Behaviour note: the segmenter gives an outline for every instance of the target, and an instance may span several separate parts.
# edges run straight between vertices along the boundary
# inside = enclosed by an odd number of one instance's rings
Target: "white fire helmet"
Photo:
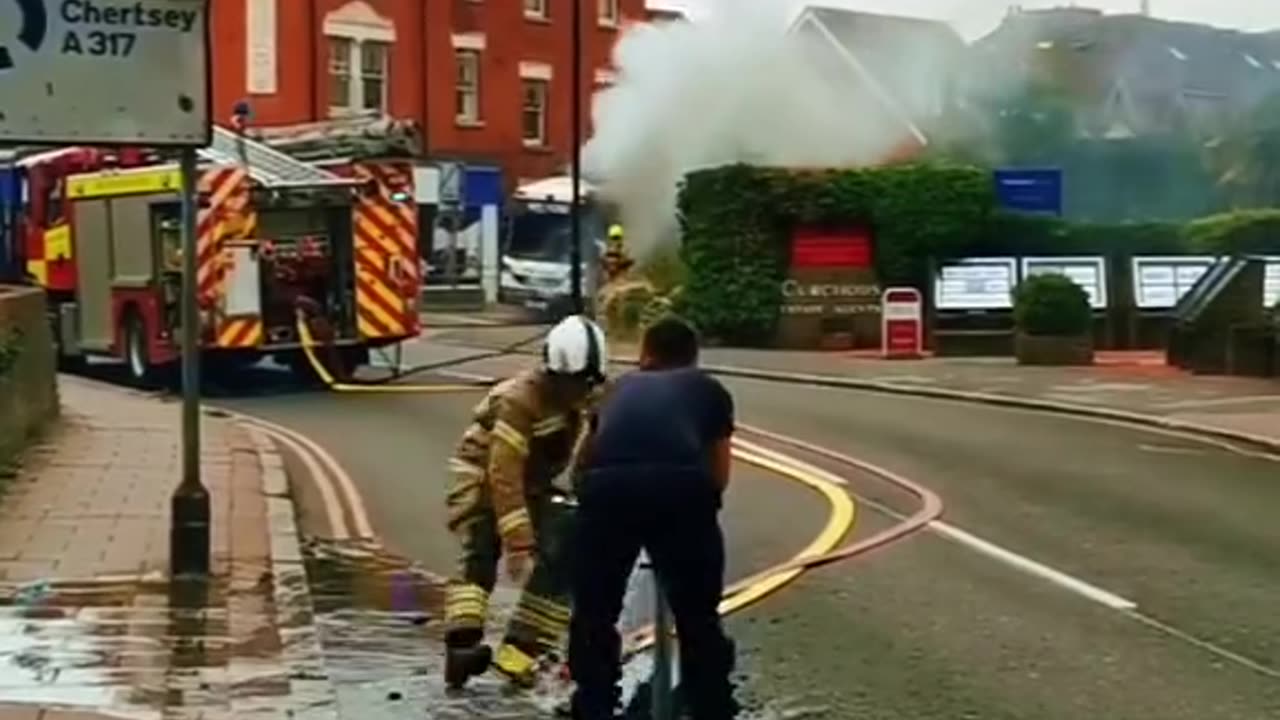
[[[605,369],[608,358],[605,334],[597,324],[585,316],[575,315],[564,318],[550,330],[546,337],[544,348],[544,366],[549,373],[583,377],[594,382],[602,382],[605,378]]]

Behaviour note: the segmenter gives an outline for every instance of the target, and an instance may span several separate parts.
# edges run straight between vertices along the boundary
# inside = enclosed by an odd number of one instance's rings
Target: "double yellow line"
[[[857,514],[855,502],[844,488],[810,471],[787,456],[735,438],[732,455],[737,459],[809,487],[825,499],[830,508],[826,524],[812,542],[791,559],[764,570],[728,588],[719,606],[720,615],[725,616],[750,606],[777,592],[803,574],[805,562],[828,554],[838,546],[855,526]],[[473,385],[416,384],[364,385],[338,382],[314,353],[315,340],[301,316],[298,321],[298,330],[304,352],[314,371],[327,387],[338,392],[415,393],[444,393],[473,392],[481,388]],[[629,653],[641,652],[653,644],[653,630],[651,626],[632,633],[627,642]]]

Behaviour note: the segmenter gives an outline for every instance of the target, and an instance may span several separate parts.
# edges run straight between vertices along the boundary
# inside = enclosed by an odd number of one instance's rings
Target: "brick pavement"
[[[167,580],[169,498],[181,474],[180,403],[65,375],[59,378],[64,417],[24,458],[17,474],[4,482],[0,508],[0,704],[0,720],[90,720],[92,710],[143,718],[281,717],[258,710],[281,705],[290,688],[281,650],[273,592],[272,559],[261,449],[242,427],[227,419],[205,416],[202,420],[201,478],[211,494],[213,580],[206,586],[177,590]],[[20,599],[40,580],[49,584],[38,600]]]

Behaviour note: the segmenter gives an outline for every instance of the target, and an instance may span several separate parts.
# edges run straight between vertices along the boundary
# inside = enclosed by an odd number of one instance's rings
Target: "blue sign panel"
[[[998,202],[1002,208],[1012,211],[1061,215],[1063,204],[1063,186],[1061,169],[1004,169],[995,171],[995,183]]]

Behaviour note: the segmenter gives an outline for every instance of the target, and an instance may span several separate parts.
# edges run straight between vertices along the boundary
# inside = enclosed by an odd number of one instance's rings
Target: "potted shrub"
[[[1091,365],[1094,359],[1093,334],[1093,313],[1086,291],[1066,276],[1055,274],[1043,274],[1029,277],[1016,288],[1014,295],[1014,318],[1016,327],[1015,352],[1019,364],[1032,365]]]

